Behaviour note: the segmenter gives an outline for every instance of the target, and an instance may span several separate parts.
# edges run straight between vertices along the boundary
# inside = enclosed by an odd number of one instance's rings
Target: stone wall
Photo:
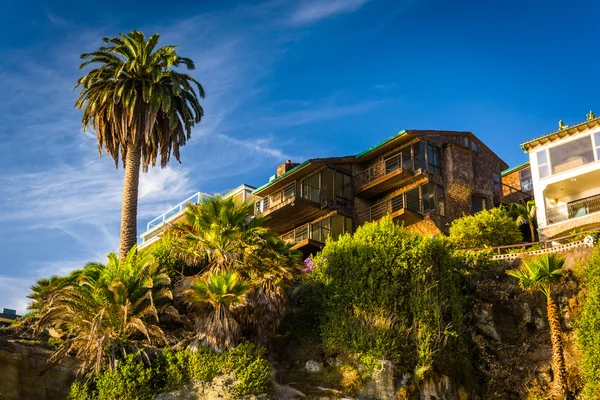
[[[78,366],[77,362],[72,359],[68,359],[62,363],[52,368],[44,374],[39,376],[45,365],[46,359],[51,355],[53,351],[36,346],[23,345],[12,341],[0,344],[0,399],[5,400],[62,400],[67,398],[70,386],[76,377],[75,372]]]

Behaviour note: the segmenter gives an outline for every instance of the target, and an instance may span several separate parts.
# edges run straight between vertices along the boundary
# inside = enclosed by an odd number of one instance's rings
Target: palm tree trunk
[[[535,242],[536,241],[535,236],[535,230],[533,222],[530,218],[529,220],[529,226],[531,234],[531,242]]]
[[[138,196],[139,180],[141,157],[141,144],[127,144],[127,153],[125,163],[125,171],[122,202],[122,209],[120,235],[119,257],[122,261],[126,258],[128,251],[137,243],[137,214]]]
[[[547,297],[547,315],[549,323],[552,349],[552,368],[554,376],[554,385],[552,394],[554,399],[565,399],[568,393],[567,389],[566,372],[561,335],[561,331],[558,308],[549,294]]]

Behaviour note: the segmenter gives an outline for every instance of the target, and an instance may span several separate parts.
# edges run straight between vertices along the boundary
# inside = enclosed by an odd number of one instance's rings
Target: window
[[[420,201],[420,191],[419,187],[417,187],[405,193],[405,204],[402,206],[409,210],[420,213],[421,212]]]
[[[402,168],[405,170],[413,170],[413,167],[411,150],[413,146],[407,146],[402,149],[401,150],[402,164]]]
[[[339,236],[345,233],[352,233],[352,218],[337,214],[333,216],[325,218],[321,220],[310,224],[311,234],[311,239],[320,242],[325,242],[328,237],[332,237],[333,240],[337,240]]]
[[[473,196],[472,199],[472,212],[474,213],[487,209],[487,198],[479,196]]]
[[[320,198],[320,173],[318,172],[306,178],[302,182],[302,195],[305,199],[320,203],[321,199]]]
[[[445,216],[445,209],[444,192],[442,187],[438,185],[435,185],[435,201],[436,205],[435,205],[437,213],[441,216]]]
[[[519,172],[520,177],[521,189],[523,191],[531,191],[533,188],[531,173],[531,169],[529,167],[524,169]]]
[[[321,242],[325,242],[327,237],[329,237],[331,232],[330,230],[329,217],[322,220],[312,224],[311,229],[312,227],[312,239]]]
[[[550,162],[552,169],[552,174],[563,172],[595,161],[594,152],[592,145],[591,136],[587,136],[582,138],[565,143],[549,149]]]
[[[600,160],[600,132],[594,134],[595,150],[596,156],[596,160]]]
[[[543,178],[549,176],[550,172],[548,164],[548,159],[546,150],[541,150],[536,153],[536,154],[538,165],[539,174],[540,178]]]
[[[439,147],[428,146],[428,170],[436,174],[441,175],[442,170],[441,157],[441,152]]]
[[[474,141],[468,137],[465,136],[464,139],[464,145],[468,150],[469,148],[474,152],[478,152],[478,144]]]
[[[424,164],[424,162],[423,157],[424,159],[425,147],[425,143],[421,142],[418,142],[413,145],[414,170],[419,170],[417,169],[422,168],[422,160]]]
[[[335,204],[348,207],[352,204],[351,203],[353,197],[352,190],[352,179],[350,176],[336,171],[335,174]]]

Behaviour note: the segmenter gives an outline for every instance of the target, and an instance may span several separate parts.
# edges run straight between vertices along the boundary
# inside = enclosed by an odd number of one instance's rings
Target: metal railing
[[[407,197],[405,192],[395,197],[380,202],[357,214],[357,220],[358,224],[377,220],[388,214],[390,214],[405,208],[414,212],[421,213],[421,201]]]
[[[175,216],[179,214],[186,209],[188,204],[201,204],[203,197],[210,197],[210,195],[201,192],[197,192],[197,193],[191,196],[177,205],[171,208],[156,218],[149,222],[148,221],[146,232],[153,230],[163,225]]]
[[[365,170],[354,175],[354,183],[357,188],[365,185],[379,178],[397,170],[412,170],[414,169],[412,157],[404,158],[402,153],[399,153],[384,160],[370,167]]]
[[[594,213],[600,212],[600,194],[582,199],[574,201],[564,205],[548,209],[546,212],[547,225],[555,224]]]
[[[499,187],[494,189],[494,199],[495,203],[499,202],[501,199],[513,203],[520,203],[524,204],[533,198],[532,192],[526,192],[522,190],[518,189],[504,183],[497,183],[494,185],[499,185]]]
[[[294,197],[299,194],[299,191],[295,181],[272,194],[258,200],[255,205],[256,209],[256,213],[262,213],[278,208],[288,200]]]
[[[327,237],[331,236],[331,229],[328,227],[314,224],[310,223],[307,223],[281,236],[281,239],[291,244],[295,244],[307,239],[312,239],[324,243]]]
[[[321,189],[294,181],[283,188],[273,193],[258,200],[255,205],[256,214],[267,213],[278,209],[288,204],[293,198],[298,197],[310,201],[323,208],[327,208],[352,210],[352,200],[341,196],[335,195],[331,192],[325,192]]]

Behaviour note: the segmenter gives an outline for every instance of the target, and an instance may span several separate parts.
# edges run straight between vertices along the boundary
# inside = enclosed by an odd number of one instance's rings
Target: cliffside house
[[[501,196],[501,172],[508,167],[502,160],[470,132],[419,130],[404,130],[356,156],[311,159],[299,164],[288,162],[280,166],[270,181],[252,192],[257,198],[256,213],[269,218],[268,227],[306,254],[313,253],[322,247],[327,237],[336,237],[366,222],[377,220],[387,215],[410,229],[423,233],[434,234],[447,231],[448,224],[456,218],[491,207]]]
[[[169,224],[180,221],[184,214],[188,204],[200,204],[203,198],[212,196],[203,192],[198,192],[171,208],[148,223],[145,231],[140,235],[141,241],[138,245],[138,249],[144,248],[157,241],[162,235]],[[236,201],[243,202],[252,201],[253,197],[252,192],[255,188],[248,185],[243,184],[227,193],[222,197],[227,198],[233,197]]]
[[[501,189],[499,203],[505,204],[518,203],[524,204],[533,199],[533,184],[529,160],[523,163],[511,168],[504,170],[501,175]]]
[[[558,130],[520,144],[521,148],[529,155],[534,196],[537,208],[538,233],[541,240],[548,240],[568,233],[576,229],[586,229],[600,226],[600,119],[590,112],[586,120],[571,126],[566,126],[560,121]]]
[[[0,314],[0,327],[6,327],[12,324],[16,319],[20,317],[21,316],[17,315],[16,310],[11,309],[3,308],[1,313]]]

